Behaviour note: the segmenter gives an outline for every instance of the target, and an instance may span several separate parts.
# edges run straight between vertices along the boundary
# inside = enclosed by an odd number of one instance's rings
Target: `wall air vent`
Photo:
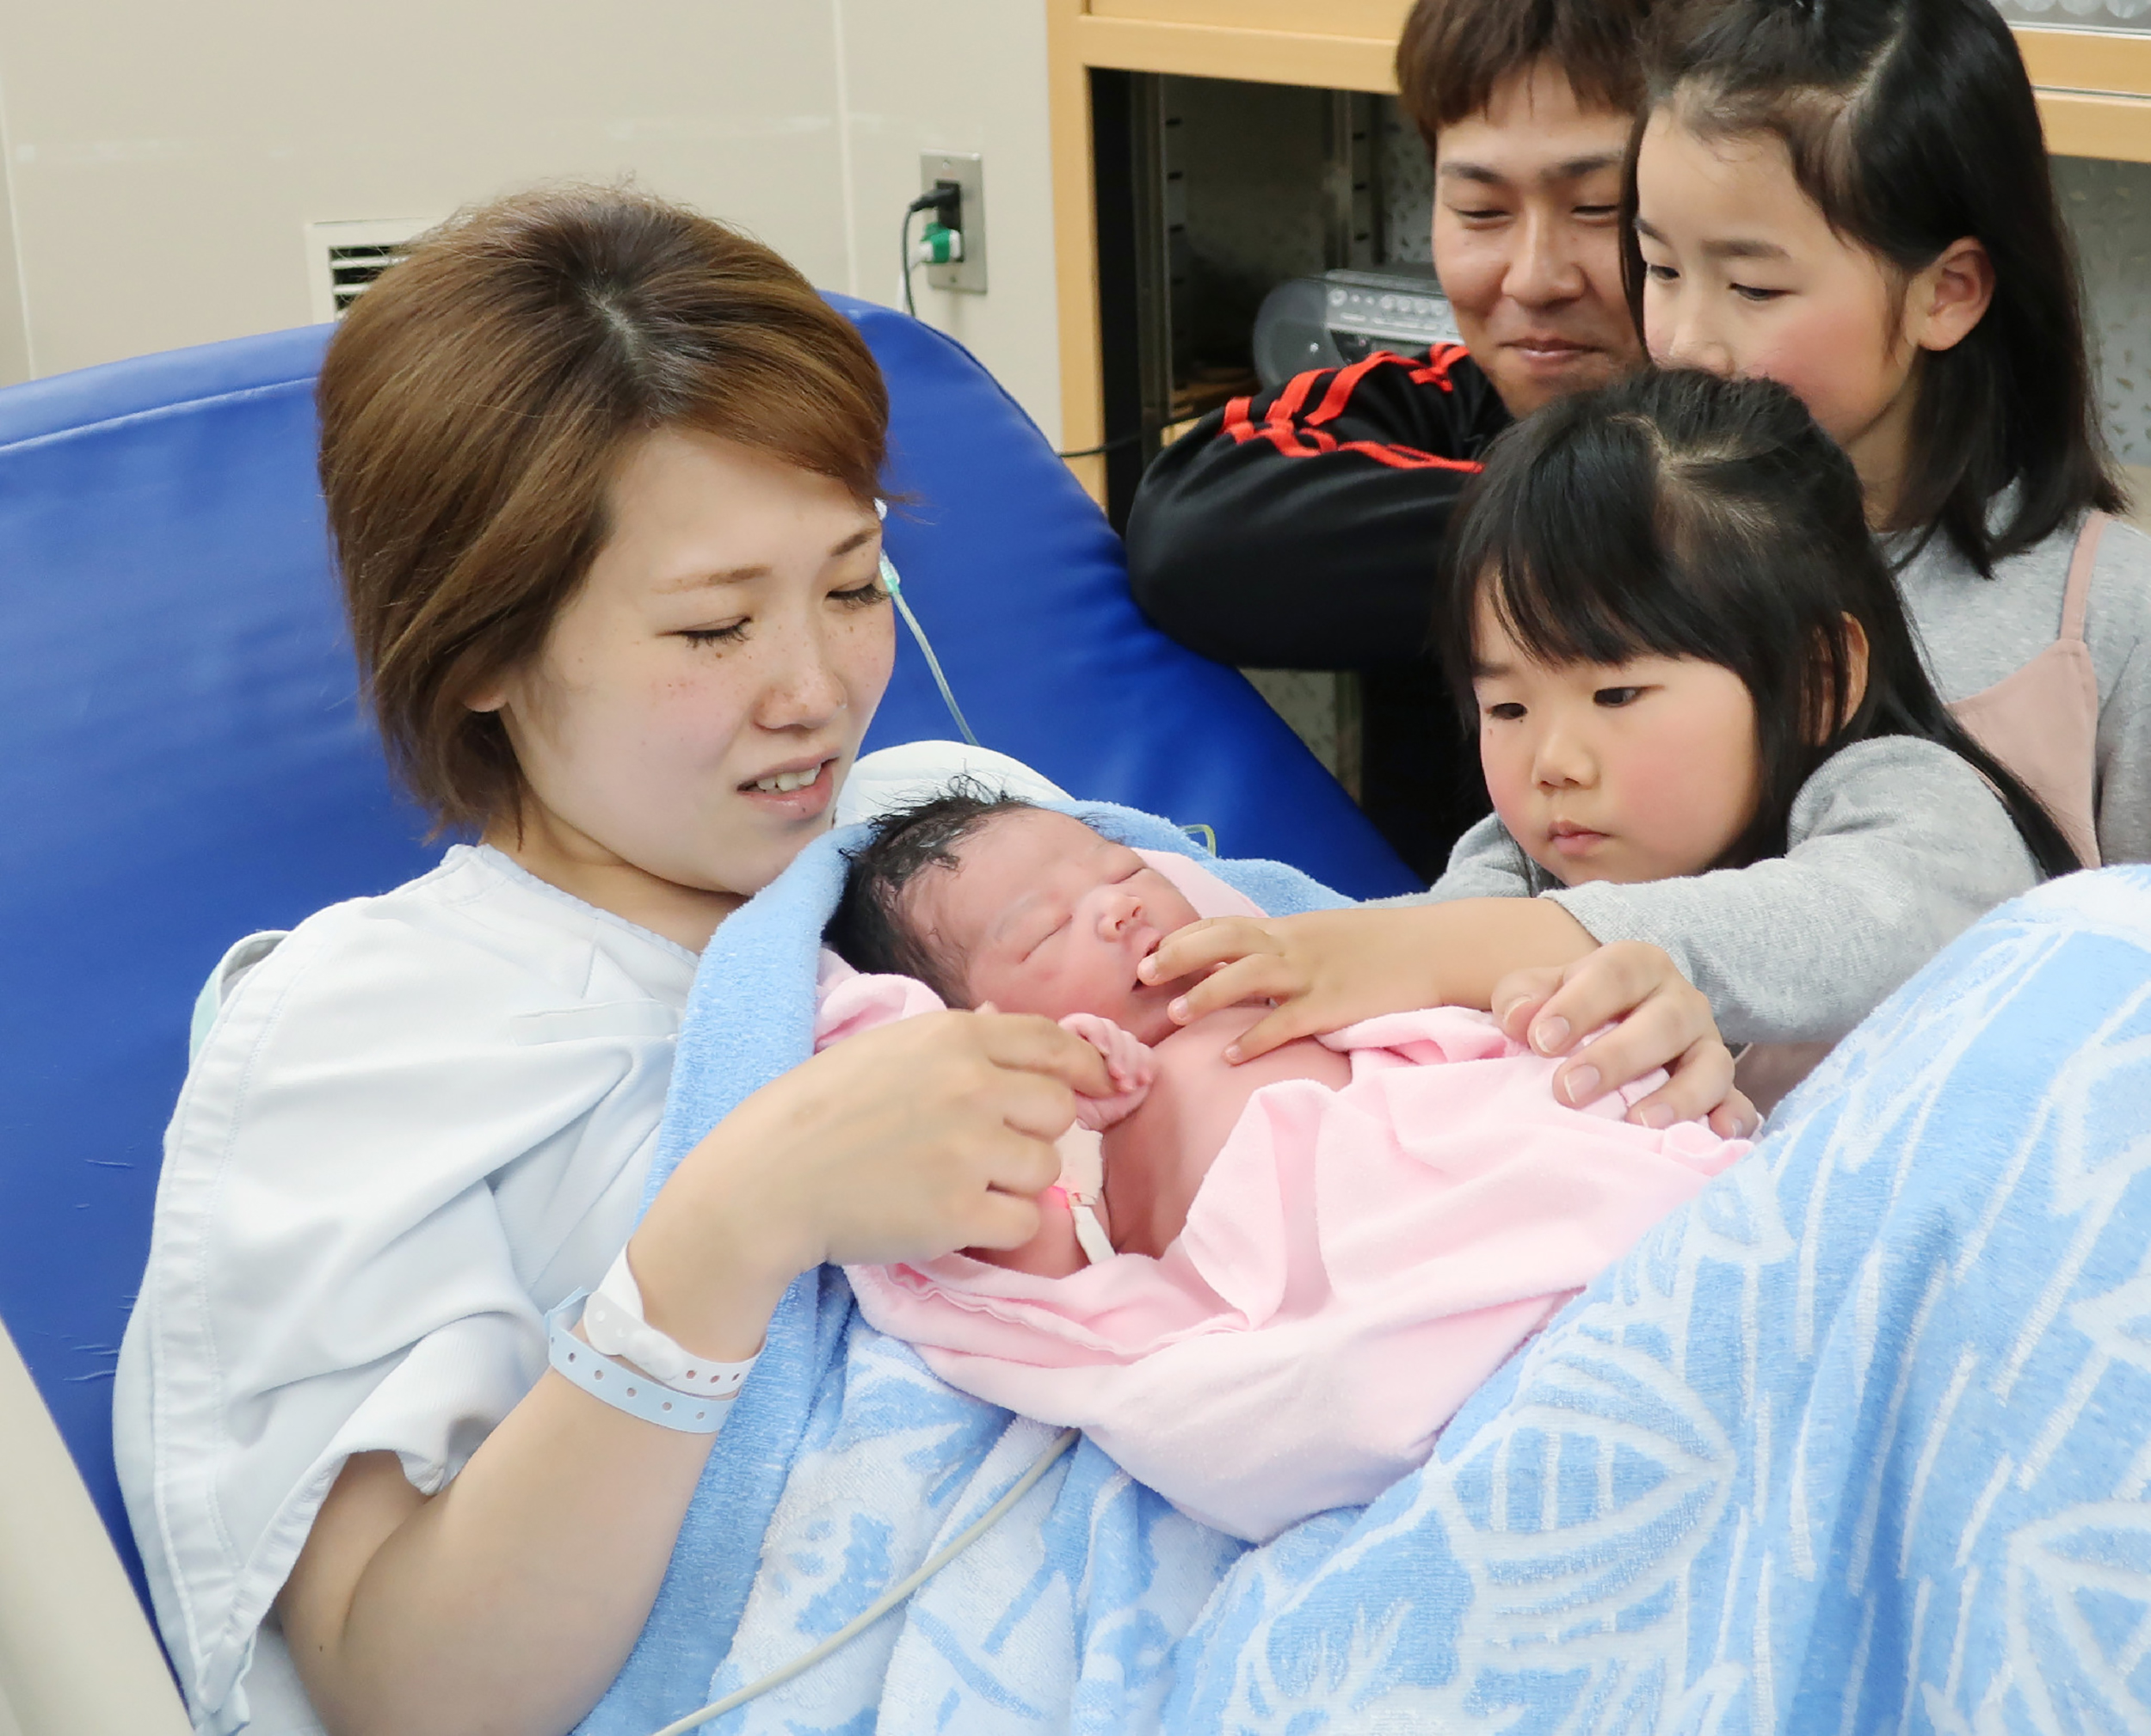
[[[410,241],[435,225],[432,219],[408,219],[321,221],[305,225],[312,316],[317,323],[337,319],[381,272],[398,261]]]

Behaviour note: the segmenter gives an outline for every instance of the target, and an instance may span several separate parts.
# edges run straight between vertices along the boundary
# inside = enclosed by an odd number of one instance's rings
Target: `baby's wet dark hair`
[[[939,792],[890,812],[877,822],[872,838],[847,855],[849,866],[840,902],[824,933],[824,941],[848,963],[862,972],[898,974],[922,982],[951,1007],[966,1007],[960,959],[934,945],[905,912],[907,890],[923,872],[955,870],[960,847],[997,816],[1032,810],[1034,805],[966,778],[958,778]]]
[[[2052,817],[1949,713],[1928,678],[1889,566],[1866,525],[1861,485],[1852,464],[1792,393],[1770,380],[1652,371],[1550,405],[1501,434],[1462,502],[1445,545],[1441,613],[1435,628],[1451,684],[1472,724],[1481,600],[1525,656],[1546,664],[1618,664],[1646,655],[1703,660],[1735,673],[1754,701],[1760,774],[1757,813],[1717,866],[1741,866],[1784,853],[1792,803],[1807,780],[1829,756],[1858,742],[1891,735],[1925,738],[1960,754],[1993,785],[2045,874],[2080,866]],[[1857,623],[1868,647],[1864,687],[1857,693]]]

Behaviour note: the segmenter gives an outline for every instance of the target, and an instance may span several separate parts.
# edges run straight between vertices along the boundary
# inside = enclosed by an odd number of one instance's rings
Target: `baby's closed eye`
[[[1065,914],[1038,933],[1024,949],[1021,957],[1026,963],[1049,942],[1064,932],[1069,925],[1070,916]]]

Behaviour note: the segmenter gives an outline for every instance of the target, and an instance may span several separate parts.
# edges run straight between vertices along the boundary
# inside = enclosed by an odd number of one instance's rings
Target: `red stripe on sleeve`
[[[1334,451],[1337,444],[1334,437],[1319,429],[1302,433],[1291,422],[1273,416],[1260,427],[1259,433],[1268,439],[1282,454],[1290,457],[1308,457]]]
[[[1323,370],[1312,370],[1294,377],[1287,382],[1271,408],[1268,419],[1272,422],[1288,421],[1297,416],[1317,381],[1322,377]]]
[[[1338,371],[1321,403],[1307,419],[1309,426],[1316,426],[1335,419],[1344,409],[1352,394],[1363,379],[1376,367],[1402,360],[1389,353],[1377,351],[1358,362]]]
[[[1480,472],[1483,466],[1476,461],[1444,458],[1409,447],[1369,441],[1354,441],[1338,444],[1334,450],[1357,453],[1392,467],[1406,469],[1433,468],[1468,473]]]
[[[1225,407],[1220,434],[1239,443],[1265,438],[1284,456],[1299,458],[1346,451],[1397,469],[1437,468],[1470,473],[1482,467],[1474,461],[1444,458],[1407,446],[1368,440],[1340,441],[1321,426],[1341,416],[1360,383],[1378,367],[1398,366],[1408,369],[1411,383],[1454,390],[1447,372],[1455,360],[1467,353],[1461,345],[1448,345],[1431,351],[1427,364],[1417,364],[1391,352],[1378,351],[1341,370],[1310,370],[1287,381],[1260,424],[1253,420],[1251,397],[1235,397]],[[1330,381],[1316,408],[1301,422],[1294,421],[1326,374]]]
[[[1414,368],[1410,376],[1413,384],[1436,384],[1445,391],[1453,391],[1454,386],[1449,377],[1453,364],[1469,353],[1463,344],[1443,344],[1431,348],[1425,363]]]

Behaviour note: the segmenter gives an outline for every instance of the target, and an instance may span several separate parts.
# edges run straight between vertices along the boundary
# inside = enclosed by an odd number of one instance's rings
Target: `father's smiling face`
[[[1618,227],[1623,160],[1632,122],[1629,114],[1579,100],[1564,72],[1543,58],[1496,83],[1485,108],[1440,128],[1436,137],[1435,189],[1432,225],[1433,260],[1466,345],[1513,414],[1521,416],[1562,395],[1604,384],[1641,362],[1643,351],[1622,292]]]

